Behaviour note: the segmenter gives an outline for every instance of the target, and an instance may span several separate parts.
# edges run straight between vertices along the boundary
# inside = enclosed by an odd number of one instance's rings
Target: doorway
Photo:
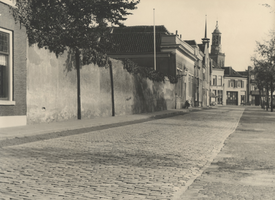
[[[229,105],[238,105],[238,92],[230,92],[228,91],[227,93],[227,97],[226,104]]]

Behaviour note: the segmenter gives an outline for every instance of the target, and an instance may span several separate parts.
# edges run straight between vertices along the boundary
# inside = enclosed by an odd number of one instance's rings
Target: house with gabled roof
[[[246,89],[247,83],[247,77],[243,76],[232,68],[231,66],[227,67],[223,67],[222,69],[224,69],[224,95],[223,104],[226,105],[241,105],[245,103],[246,103],[247,99],[247,87]]]

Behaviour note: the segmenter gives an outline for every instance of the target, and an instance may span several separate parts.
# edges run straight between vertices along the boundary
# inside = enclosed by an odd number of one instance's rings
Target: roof
[[[213,33],[220,34],[221,34],[221,33],[218,28],[216,28]]]
[[[220,34],[222,33],[219,31],[218,25],[218,21],[216,21],[216,27],[214,31],[213,32],[213,33]]]
[[[204,50],[205,47],[204,44],[198,44],[200,51],[202,51],[204,53],[205,48]]]
[[[149,32],[153,33],[154,29],[154,26],[126,26],[124,27],[115,27],[113,31],[113,33],[117,34],[120,33],[146,33],[144,32],[151,33]],[[158,25],[160,26],[155,26],[156,34],[157,32],[160,33],[165,33],[170,34],[168,30],[162,25]]]
[[[111,41],[114,43],[114,47],[111,51],[111,53],[143,53],[154,52],[154,31],[153,26],[131,26],[127,27],[118,27],[114,28]],[[170,34],[164,26],[156,26],[156,52],[160,52],[161,39],[161,35],[166,34],[166,35]]]
[[[222,67],[223,70],[224,68],[224,76],[227,77],[244,77],[242,75],[237,72],[231,67]]]
[[[244,77],[247,77],[248,75],[248,71],[237,71],[238,73]]]
[[[196,41],[194,40],[185,40],[183,41],[192,46],[194,45],[197,45]]]

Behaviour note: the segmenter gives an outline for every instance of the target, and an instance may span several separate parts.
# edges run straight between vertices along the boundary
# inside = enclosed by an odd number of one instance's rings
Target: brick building
[[[15,23],[9,7],[15,5],[15,1],[1,0],[0,3],[0,71],[0,127],[18,126],[26,124],[26,51],[27,46],[26,33],[25,28],[18,23],[18,24]]]

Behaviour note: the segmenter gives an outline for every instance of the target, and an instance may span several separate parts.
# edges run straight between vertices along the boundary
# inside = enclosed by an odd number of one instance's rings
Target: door
[[[222,104],[223,100],[223,90],[218,90],[218,104]]]
[[[227,97],[226,104],[229,105],[238,105],[238,92],[227,92]]]
[[[242,106],[245,102],[245,95],[241,95],[241,104]]]
[[[257,95],[255,97],[255,106],[259,106],[260,104],[260,97],[261,96]]]

